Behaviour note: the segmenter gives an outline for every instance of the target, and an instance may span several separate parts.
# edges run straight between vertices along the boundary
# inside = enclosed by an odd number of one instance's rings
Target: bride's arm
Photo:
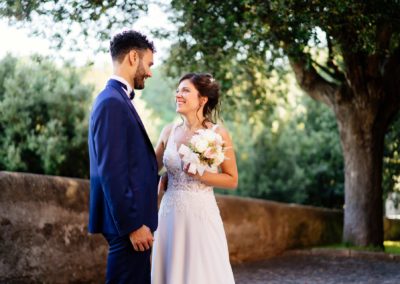
[[[225,143],[226,148],[225,155],[226,159],[224,161],[220,166],[221,171],[218,173],[212,173],[205,171],[201,177],[199,174],[194,175],[188,174],[193,176],[199,180],[203,183],[210,186],[229,189],[236,189],[238,184],[238,173],[235,155],[232,141],[226,129],[220,126],[217,131],[222,137]]]
[[[170,125],[165,126],[161,132],[159,139],[155,148],[155,152],[158,166],[158,171],[160,171],[163,167],[163,157],[166,146],[166,144],[170,135],[170,134],[172,127],[173,124],[168,124]]]

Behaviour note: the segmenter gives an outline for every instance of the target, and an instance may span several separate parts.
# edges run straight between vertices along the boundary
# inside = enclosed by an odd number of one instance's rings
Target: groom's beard
[[[142,63],[141,59],[136,73],[134,79],[134,87],[139,90],[144,89],[145,85],[145,82],[144,82],[147,77],[146,73],[143,66],[143,61]]]

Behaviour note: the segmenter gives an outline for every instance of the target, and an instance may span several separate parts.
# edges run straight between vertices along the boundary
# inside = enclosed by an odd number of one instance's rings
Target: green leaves
[[[81,48],[102,49],[108,48],[107,44],[112,32],[118,30],[128,27],[134,23],[138,18],[140,14],[147,11],[147,1],[142,0],[134,1],[117,0],[105,1],[99,1],[93,0],[89,1],[75,0],[48,0],[44,1],[34,0],[21,0],[11,1],[7,0],[0,4],[0,16],[4,18],[8,18],[10,22],[18,26],[25,26],[30,28],[34,33],[42,35],[44,37],[53,39],[54,47],[59,48],[63,46],[67,46],[71,49]],[[103,44],[94,44],[88,41],[94,39]]]
[[[394,119],[390,127],[388,132],[385,137],[385,144],[383,162],[384,162],[383,177],[383,184],[385,196],[391,191],[395,191],[400,192],[400,112]]]
[[[338,85],[346,82],[343,74],[352,62],[348,62],[348,57],[352,54],[360,54],[362,58],[383,51],[387,56],[399,47],[400,21],[400,2],[392,0],[382,1],[324,0],[295,1],[291,0],[277,0],[265,1],[257,0],[199,1],[173,0],[171,4],[174,16],[173,21],[179,26],[177,42],[172,49],[171,57],[168,61],[173,74],[182,73],[183,69],[210,71],[230,89],[237,75],[248,73],[250,67],[260,71],[259,65],[252,66],[254,61],[260,61],[264,67],[264,74],[282,65],[276,63],[288,56],[293,61],[300,60],[306,62],[315,48],[324,51],[327,55],[323,61],[319,61],[318,71],[323,78],[329,72],[331,77]],[[262,96],[262,89],[257,93]],[[233,72],[233,76],[225,75]]]
[[[87,124],[89,109],[93,88],[81,83],[80,74],[72,68],[66,65],[57,67],[47,59],[39,56],[23,59],[17,59],[7,55],[0,63],[0,78],[0,135],[0,168],[14,171],[27,171],[35,173],[84,177],[88,177],[87,136]]]
[[[340,144],[333,113],[324,105],[314,102],[310,98],[297,96],[289,102],[280,101],[272,113],[264,113],[263,122],[256,123],[252,127],[242,124],[231,123],[230,125],[234,132],[233,137],[237,150],[240,179],[240,185],[237,192],[241,195],[292,203],[297,203],[334,208],[341,208],[343,204],[344,187],[343,176],[343,161]]]

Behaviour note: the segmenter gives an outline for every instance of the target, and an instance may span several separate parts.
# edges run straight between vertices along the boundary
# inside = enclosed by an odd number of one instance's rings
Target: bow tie
[[[133,100],[135,96],[135,93],[133,89],[129,94],[130,101],[131,100]]]
[[[120,80],[116,79],[112,79],[112,81],[116,82],[126,93],[128,92],[128,88],[126,84],[122,83]],[[133,89],[132,89],[130,93],[128,94],[126,95],[128,95],[130,100],[133,100],[135,96],[135,93]]]
[[[130,100],[133,100],[135,96],[135,93],[133,89],[132,89],[130,93],[128,95]],[[127,87],[124,85],[122,85],[122,87],[127,93]]]

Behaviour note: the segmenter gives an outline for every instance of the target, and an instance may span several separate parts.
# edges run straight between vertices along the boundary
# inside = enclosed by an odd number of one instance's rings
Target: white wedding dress
[[[153,284],[227,284],[234,283],[233,273],[229,260],[228,246],[222,221],[212,187],[206,185],[192,178],[182,171],[180,158],[174,138],[174,125],[164,153],[163,161],[168,173],[168,185],[167,190],[162,199],[159,211],[159,224],[155,236],[152,255],[152,270],[151,275]]]

